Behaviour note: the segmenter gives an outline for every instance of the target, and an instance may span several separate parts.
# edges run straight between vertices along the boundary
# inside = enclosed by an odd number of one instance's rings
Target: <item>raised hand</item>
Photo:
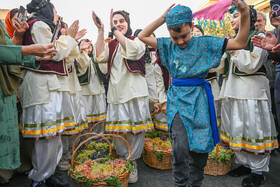
[[[29,27],[28,23],[27,25],[27,22],[24,21],[23,25],[20,20],[17,18],[15,18],[13,22],[14,28],[15,28],[14,35],[16,37],[17,37],[21,39],[24,34]]]
[[[175,3],[173,4],[166,10],[165,11],[162,15],[163,18],[175,5]],[[176,6],[178,6],[177,4]]]
[[[277,28],[278,28],[278,27],[280,24],[280,17],[273,17],[275,13],[272,11],[270,11],[269,14],[269,16],[271,24],[272,25]]]
[[[75,38],[75,36],[76,36],[79,29],[79,20],[75,20],[77,21],[74,21],[72,25],[68,28],[67,33],[67,34],[73,38]]]
[[[235,5],[239,12],[248,11],[249,11],[249,7],[246,3],[241,0],[232,0],[233,4]]]
[[[91,44],[92,44],[90,40],[90,42],[88,42],[85,40],[83,40],[80,45],[80,51],[86,50],[90,48]]]
[[[83,37],[84,37],[87,32],[87,29],[83,29],[79,31],[78,31],[74,39],[77,41],[81,39]]]
[[[104,26],[100,18],[96,15],[94,11],[92,11],[92,17],[93,21],[98,29],[99,30],[104,31]]]
[[[271,33],[270,32],[266,32],[267,37],[264,37],[256,35],[251,38],[251,40],[253,43],[253,45],[261,48],[267,50],[272,50],[273,46],[274,48],[275,46],[278,42],[277,38]]]
[[[110,16],[110,24],[111,30],[114,26],[113,19],[113,9],[111,9]]]

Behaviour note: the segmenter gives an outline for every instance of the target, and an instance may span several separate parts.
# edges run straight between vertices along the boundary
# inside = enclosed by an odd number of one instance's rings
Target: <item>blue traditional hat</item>
[[[192,22],[193,17],[192,15],[192,11],[189,7],[180,5],[173,8],[164,16],[167,26],[183,23],[188,22]]]

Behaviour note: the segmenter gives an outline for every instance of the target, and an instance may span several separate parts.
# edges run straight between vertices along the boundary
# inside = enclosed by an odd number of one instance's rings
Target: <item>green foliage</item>
[[[234,154],[231,150],[227,150],[225,149],[221,146],[219,146],[219,148],[217,162],[221,162],[226,164],[230,163],[229,162],[232,158]],[[216,160],[216,150],[215,150],[211,152],[210,155],[211,160],[214,161]]]
[[[106,182],[108,186],[123,187],[124,187],[120,181],[118,177],[119,176],[111,176],[102,180]]]
[[[147,133],[145,137],[147,138],[151,138],[152,139],[159,136],[160,135],[164,133],[160,131],[152,131],[148,133],[148,135]]]
[[[125,165],[129,170],[131,173],[133,171],[134,167],[133,161],[131,160],[130,160],[126,162]]]
[[[83,176],[78,172],[76,172],[75,175],[76,180],[78,183],[82,183],[88,187],[90,187],[93,182],[93,180],[89,179],[88,179],[84,176]]]
[[[154,148],[153,151],[155,153],[158,160],[161,161],[163,157],[163,152],[155,150]]]

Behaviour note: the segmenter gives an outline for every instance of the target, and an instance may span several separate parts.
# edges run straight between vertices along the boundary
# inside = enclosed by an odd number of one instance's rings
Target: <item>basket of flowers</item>
[[[79,186],[109,187],[110,186],[123,187],[127,187],[128,185],[130,171],[134,170],[133,169],[133,163],[131,160],[132,155],[131,154],[131,150],[126,140],[122,137],[118,135],[99,135],[91,132],[92,136],[81,142],[73,152],[71,163],[70,173],[72,178],[75,179]],[[106,139],[109,136],[120,138],[126,143],[129,151],[129,156],[128,160],[122,160],[114,158],[110,155],[112,147],[110,145],[109,155],[103,155],[102,154],[103,158],[92,159],[88,159],[83,162],[74,162],[74,159],[77,158],[76,155],[80,148],[87,144],[91,140],[95,140],[98,138]]]
[[[231,164],[233,159],[234,153],[230,149],[226,149],[222,146],[220,145],[216,145],[216,146],[212,152],[210,152],[208,158],[206,167],[204,169],[204,174],[217,176],[220,175],[225,175],[229,172],[231,168]]]
[[[142,156],[144,162],[151,167],[162,170],[165,170],[172,169],[171,155],[172,149],[171,142],[170,142],[168,133],[165,133],[161,131],[151,131],[150,133],[146,134],[144,149]]]

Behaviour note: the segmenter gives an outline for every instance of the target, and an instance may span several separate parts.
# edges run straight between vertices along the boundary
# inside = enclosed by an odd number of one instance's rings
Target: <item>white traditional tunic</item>
[[[19,90],[19,97],[23,108],[22,119],[22,124],[21,126],[23,137],[28,138],[36,138],[53,137],[61,133],[65,130],[74,128],[74,121],[72,109],[62,107],[65,103],[63,97],[64,85],[61,84],[56,74],[43,74],[30,71],[26,71],[23,82]],[[48,25],[41,21],[36,21],[31,30],[32,38],[35,43],[44,44],[50,43],[52,36],[51,30]],[[77,45],[76,41],[69,36],[61,36],[56,42],[57,55],[53,57],[53,60],[58,61],[65,59]]]
[[[145,50],[145,46],[137,37],[134,41],[126,38],[126,50],[123,49],[119,43],[117,46],[116,53],[111,70],[107,98],[108,106],[106,122],[106,131],[110,133],[116,133],[125,134],[129,133],[136,134],[149,131],[149,130],[153,129],[153,124],[150,117],[148,97],[148,91],[147,84],[145,78],[141,74],[137,73],[130,73],[127,69],[123,60],[124,59],[135,60],[139,60],[144,54]],[[95,56],[95,61],[100,63],[101,62],[107,62],[109,57],[109,51],[108,44],[105,44],[105,49],[103,53],[98,57]]]
[[[263,75],[238,76],[233,74],[233,62],[239,70],[248,74],[252,74],[257,72],[267,58],[266,51],[254,46],[252,53],[248,50],[238,50],[236,54],[231,57],[228,77],[225,78],[221,89],[220,98],[222,99],[221,118],[222,122],[221,131],[221,139],[229,144],[231,149],[238,151],[244,150],[256,154],[269,152],[278,147],[278,146],[274,121],[271,110],[269,83],[268,79]],[[224,64],[224,60],[222,62],[219,68],[223,68]],[[222,58],[225,59],[225,54]]]

